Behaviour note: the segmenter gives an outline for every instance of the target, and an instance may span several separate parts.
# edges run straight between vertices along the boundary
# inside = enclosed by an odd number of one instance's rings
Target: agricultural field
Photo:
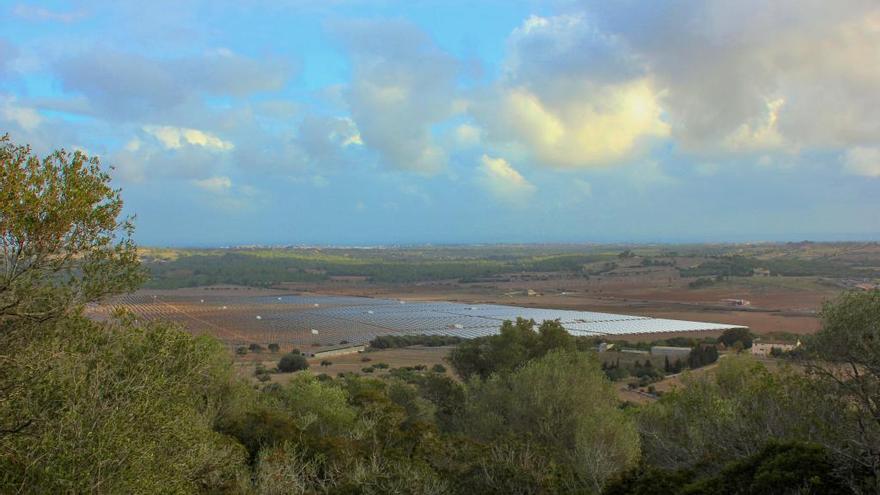
[[[467,246],[356,249],[352,248],[280,248],[196,249],[142,248],[140,256],[152,275],[146,289],[89,310],[97,318],[107,317],[113,306],[121,306],[144,318],[178,321],[195,334],[212,334],[233,346],[274,342],[287,347],[318,347],[365,340],[357,336],[377,332],[369,320],[340,327],[338,318],[345,314],[328,314],[325,321],[303,320],[305,313],[321,306],[348,305],[353,297],[399,301],[425,301],[507,305],[528,308],[586,311],[746,326],[757,334],[778,333],[810,334],[819,328],[818,312],[824,302],[832,299],[844,290],[871,287],[880,282],[880,243],[815,243],[778,244],[666,245],[553,245]],[[339,297],[336,302],[307,299],[308,294]],[[304,294],[295,302],[278,300],[293,294]],[[648,341],[676,335],[647,335]]]

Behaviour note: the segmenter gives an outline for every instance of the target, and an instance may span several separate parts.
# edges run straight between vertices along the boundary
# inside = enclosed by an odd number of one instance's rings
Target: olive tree
[[[128,291],[138,286],[144,278],[138,262],[136,247],[130,238],[133,228],[130,218],[121,218],[123,204],[119,190],[111,187],[109,174],[101,168],[99,160],[78,151],[72,153],[58,149],[42,159],[33,154],[30,147],[13,144],[7,134],[0,138],[0,264],[0,322],[7,331],[10,323],[19,320],[44,321],[107,295]]]
[[[831,387],[835,395],[853,405],[858,416],[855,422],[855,436],[849,440],[861,450],[860,462],[874,473],[877,483],[876,489],[880,490],[880,289],[871,291],[846,292],[837,299],[825,304],[821,313],[822,329],[807,342],[807,369]]]

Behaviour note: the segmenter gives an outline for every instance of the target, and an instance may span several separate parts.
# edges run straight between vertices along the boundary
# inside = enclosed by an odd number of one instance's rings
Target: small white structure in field
[[[200,299],[200,303],[204,303],[205,302],[204,299]]]
[[[368,309],[367,314],[374,314],[374,311],[373,310],[369,310]]]
[[[316,335],[320,334],[319,333],[319,331],[315,329],[311,329],[311,334]]]
[[[227,306],[222,306],[222,309],[225,310],[227,309]]]
[[[313,305],[314,307],[318,307],[321,305],[318,303],[314,303]]]
[[[282,299],[282,297],[277,297],[277,300],[281,301]]]
[[[263,318],[259,315],[257,315],[256,318],[257,320],[261,320]]]

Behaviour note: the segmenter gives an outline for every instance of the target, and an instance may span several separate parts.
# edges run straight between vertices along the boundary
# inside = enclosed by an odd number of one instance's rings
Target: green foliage
[[[703,262],[698,267],[679,269],[681,277],[701,277],[730,276],[747,277],[753,275],[753,269],[759,266],[761,262],[756,260],[736,255],[719,258]]]
[[[26,426],[17,433],[0,436],[0,492],[11,493],[26,487],[26,493],[155,493],[235,490],[246,479],[244,450],[236,442],[211,430],[234,380],[228,353],[220,343],[210,338],[194,338],[167,324],[134,325],[130,319],[100,324],[76,316],[41,325],[38,339],[29,327],[14,330],[33,336],[16,344],[15,356],[4,356],[2,383],[16,385],[11,394],[0,402],[0,422]]]
[[[650,466],[668,469],[687,469],[697,467],[703,470],[718,471],[728,462],[756,453],[771,439],[817,443],[833,453],[847,470],[860,469],[852,463],[859,450],[852,440],[857,437],[858,424],[852,410],[838,398],[828,393],[829,389],[821,383],[793,370],[783,369],[771,372],[748,355],[725,357],[713,374],[705,374],[695,377],[686,372],[683,378],[683,386],[665,394],[658,401],[639,411],[638,420],[645,460]]]
[[[378,336],[369,343],[370,347],[377,349],[398,348],[413,346],[423,346],[432,347],[456,345],[464,341],[461,337],[437,335],[387,335],[385,336]]]
[[[123,204],[118,191],[111,187],[109,174],[102,171],[97,157],[90,158],[81,152],[69,153],[61,149],[42,159],[32,154],[30,147],[14,145],[6,134],[0,137],[0,239],[3,247],[3,256],[0,260],[0,323],[21,319],[40,322],[77,309],[81,305],[111,294],[126,292],[138,286],[144,278],[131,237],[133,228],[129,219],[119,219]]]
[[[856,417],[858,426],[849,438],[850,443],[859,449],[858,459],[862,466],[870,470],[880,486],[880,431],[880,290],[843,293],[837,300],[825,304],[821,313],[823,327],[814,337],[807,339],[807,370],[815,376],[830,390],[832,395],[848,404]]]
[[[304,370],[309,368],[309,365],[305,357],[298,353],[288,353],[281,357],[278,363],[277,367],[280,372],[286,373]]]
[[[732,348],[737,342],[741,343],[743,350],[752,347],[753,338],[748,328],[732,328],[724,331],[718,339],[718,341],[724,344],[728,348]]]
[[[504,321],[498,335],[468,340],[461,344],[450,353],[450,362],[458,375],[466,380],[473,376],[485,378],[496,372],[509,372],[523,365],[528,361],[545,355],[549,351],[558,349],[575,350],[575,341],[558,321],[544,321],[535,333],[534,329],[535,321],[518,318],[516,322]]]
[[[268,345],[268,350],[271,352],[275,353],[279,352],[280,348],[280,346],[276,343],[271,343],[269,344]]]
[[[717,361],[719,356],[718,352],[715,346],[707,345],[698,345],[691,350],[687,360],[688,366],[692,369],[694,369],[711,364]]]
[[[537,455],[545,455],[562,468],[563,485],[579,490],[598,490],[611,475],[634,464],[639,454],[639,440],[634,424],[618,407],[615,390],[605,378],[594,359],[583,353],[556,350],[510,373],[496,374],[484,381],[469,382],[465,410],[460,419],[460,429],[473,438],[486,442],[501,442],[516,455],[525,455],[530,451]]]
[[[835,494],[852,493],[836,474],[833,461],[827,450],[816,444],[793,442],[779,442],[772,439],[756,453],[742,459],[733,460],[725,465],[719,473],[701,476],[692,469],[666,470],[644,466],[626,473],[611,482],[603,491],[603,495],[652,495],[657,493],[691,495],[720,495]]]
[[[688,283],[688,287],[694,289],[698,289],[708,287],[715,285],[716,280],[712,278],[702,277]]]
[[[431,371],[435,373],[445,373],[446,371],[446,367],[439,363],[432,366]]]

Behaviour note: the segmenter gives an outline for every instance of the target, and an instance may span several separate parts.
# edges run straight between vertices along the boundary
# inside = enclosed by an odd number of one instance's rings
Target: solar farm
[[[239,345],[276,343],[287,346],[328,346],[342,343],[363,344],[380,335],[446,335],[473,338],[497,334],[503,321],[520,317],[537,321],[558,320],[572,335],[620,337],[637,334],[718,331],[738,327],[733,325],[664,319],[597,312],[531,308],[491,304],[467,304],[448,302],[419,302],[361,297],[310,295],[217,295],[205,293],[176,294],[159,291],[153,294],[141,292],[121,297],[107,305],[91,308],[92,317],[106,318],[114,308],[123,308],[146,320],[160,319],[176,321],[196,335],[212,335],[233,346]]]

